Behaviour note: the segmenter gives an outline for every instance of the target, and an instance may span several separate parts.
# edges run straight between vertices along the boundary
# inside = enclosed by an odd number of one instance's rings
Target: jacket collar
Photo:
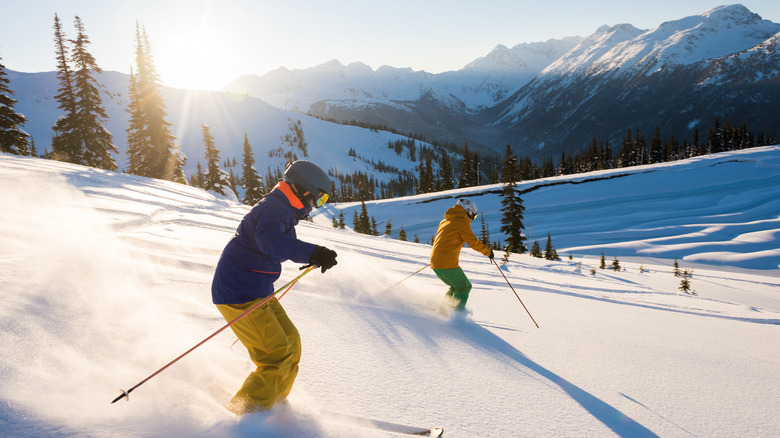
[[[291,188],[289,184],[284,181],[280,181],[274,188],[277,189],[286,197],[292,207],[296,209],[305,209],[304,205],[298,197],[294,193]]]

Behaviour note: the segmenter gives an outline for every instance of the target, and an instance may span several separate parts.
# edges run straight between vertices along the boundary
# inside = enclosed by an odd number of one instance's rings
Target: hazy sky
[[[653,29],[663,22],[703,13],[721,4],[714,0],[648,0],[639,2],[624,0],[585,2],[578,0],[527,1],[523,0],[404,0],[386,1],[358,0],[33,0],[0,0],[0,58],[7,69],[25,72],[52,71],[56,69],[53,36],[53,15],[58,14],[68,37],[75,38],[73,19],[80,16],[92,43],[88,48],[102,69],[128,73],[134,63],[135,21],[146,28],[161,81],[170,86],[218,90],[242,74],[262,74],[283,66],[291,69],[311,67],[335,59],[343,63],[362,62],[376,69],[383,65],[437,73],[460,69],[471,61],[488,53],[499,43],[509,47],[526,42],[535,42],[568,36],[588,36],[601,26],[628,23],[642,29]],[[780,0],[748,0],[741,3],[765,19],[780,23]]]

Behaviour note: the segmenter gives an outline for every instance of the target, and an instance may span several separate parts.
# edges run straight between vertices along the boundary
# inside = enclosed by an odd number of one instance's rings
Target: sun
[[[153,41],[153,51],[161,82],[168,87],[215,91],[223,88],[242,73],[234,71],[233,67],[236,57],[234,46],[222,36],[222,32],[196,29],[189,32],[178,32],[174,31],[158,43],[160,48],[156,49]]]

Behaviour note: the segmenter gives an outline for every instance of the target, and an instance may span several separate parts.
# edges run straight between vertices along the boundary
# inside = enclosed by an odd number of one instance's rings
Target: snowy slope
[[[780,147],[772,146],[704,156],[663,164],[608,170],[522,182],[518,184],[526,210],[523,221],[530,244],[538,239],[543,248],[549,232],[560,255],[598,256],[603,250],[607,257],[654,257],[670,260],[676,258],[689,262],[759,269],[776,269],[780,267],[780,250],[777,244],[780,226]],[[416,233],[421,242],[431,242],[443,213],[459,196],[468,195],[477,203],[484,215],[492,240],[504,239],[500,231],[501,210],[500,184],[427,195],[367,202],[367,212],[377,220],[380,233],[390,218],[394,237],[402,226],[411,240]],[[321,210],[322,215],[331,218],[340,208],[349,224],[359,204],[348,203]],[[472,228],[480,232],[480,221],[475,221]],[[422,209],[425,214],[404,214]]]
[[[358,235],[315,223],[303,223],[298,227],[301,238],[336,249],[340,262],[331,272],[308,274],[282,301],[304,338],[302,368],[287,407],[237,419],[223,408],[252,366],[230,332],[223,333],[136,390],[128,403],[109,404],[120,388],[132,386],[225,324],[210,301],[210,280],[219,253],[247,208],[182,185],[4,154],[0,156],[2,234],[0,238],[0,352],[0,436],[372,437],[392,435],[322,421],[316,413],[324,409],[421,426],[442,425],[448,437],[503,436],[774,436],[780,428],[776,407],[780,404],[780,281],[777,272],[696,268],[693,284],[699,296],[680,295],[668,260],[660,264],[623,262],[627,270],[589,272],[597,260],[551,262],[515,255],[504,271],[541,327],[534,326],[498,272],[484,257],[465,248],[460,262],[474,284],[468,321],[451,321],[434,313],[444,289],[429,269],[390,287],[428,263],[429,246]],[[407,216],[440,216],[440,206],[397,200],[395,210]],[[712,193],[694,188],[687,199],[702,205]],[[603,190],[615,190],[625,179],[605,180]],[[298,275],[298,266],[287,264],[282,280]]]
[[[350,149],[354,149],[361,156],[374,158],[403,171],[416,172],[417,163],[397,155],[389,148],[387,143],[409,139],[396,134],[331,123],[298,113],[275,108],[259,99],[222,93],[164,88],[163,93],[168,110],[167,120],[172,124],[171,130],[181,150],[188,158],[184,171],[188,175],[194,173],[198,163],[205,167],[206,162],[203,142],[202,125],[208,125],[223,162],[235,158],[241,163],[245,134],[251,144],[256,161],[264,163],[256,169],[265,177],[268,168],[283,170],[286,160],[282,155],[270,157],[270,153],[280,148],[287,152],[290,148],[282,138],[289,133],[289,125],[300,121],[310,152],[309,159],[317,161],[324,168],[331,169],[340,164],[337,170],[344,175],[353,172],[373,172],[381,182],[398,175],[376,171],[371,165],[348,156]],[[10,72],[9,76],[18,102],[13,109],[29,118],[23,127],[33,138],[39,155],[51,150],[52,127],[61,113],[54,98],[58,87],[55,72],[35,73]],[[115,72],[104,72],[98,79],[106,88],[102,96],[108,119],[104,125],[112,134],[119,153],[114,156],[120,171],[127,168],[127,148],[126,131],[129,115],[126,110],[128,75]],[[304,154],[296,148],[294,152],[302,159]]]

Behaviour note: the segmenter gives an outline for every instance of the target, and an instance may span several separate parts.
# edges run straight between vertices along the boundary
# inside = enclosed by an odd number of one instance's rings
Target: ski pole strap
[[[122,394],[113,400],[112,404],[126,396],[129,401],[129,393],[148,381],[202,345],[256,309],[265,304],[273,298],[281,291],[284,290],[283,295],[290,289],[305,275],[315,269],[315,266],[310,266],[295,278],[264,299],[252,306],[243,313],[231,321],[170,362],[125,392],[123,389]]]
[[[523,307],[526,311],[533,322],[536,326],[538,328],[540,328],[538,324],[530,313],[525,305],[522,301],[517,293],[497,263],[494,259],[490,259],[493,263],[498,269],[502,276],[505,280]]]

